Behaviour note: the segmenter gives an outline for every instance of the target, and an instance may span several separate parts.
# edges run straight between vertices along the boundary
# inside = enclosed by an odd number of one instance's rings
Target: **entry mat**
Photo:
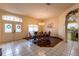
[[[62,41],[62,39],[55,37],[52,37],[48,38],[40,38],[40,39],[33,42],[35,44],[41,47],[53,47],[57,45],[58,43]]]

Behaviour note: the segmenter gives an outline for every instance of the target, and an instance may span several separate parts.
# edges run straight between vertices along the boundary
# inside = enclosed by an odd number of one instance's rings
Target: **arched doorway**
[[[76,9],[74,10],[69,12],[66,16],[65,26],[66,38],[66,43],[68,40],[77,41],[78,41],[78,27],[77,18],[76,14],[78,13],[78,9]]]

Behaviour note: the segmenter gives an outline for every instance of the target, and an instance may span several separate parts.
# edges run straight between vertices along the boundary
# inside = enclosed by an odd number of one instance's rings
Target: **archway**
[[[66,43],[68,40],[77,41],[78,41],[78,28],[77,17],[76,13],[77,14],[79,9],[77,9],[70,11],[66,16],[65,27],[66,39]]]

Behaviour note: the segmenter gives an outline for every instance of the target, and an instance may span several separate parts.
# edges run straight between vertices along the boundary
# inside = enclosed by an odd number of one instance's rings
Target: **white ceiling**
[[[52,17],[57,17],[58,16],[69,8],[73,5],[75,4],[70,4],[64,3],[66,4],[62,3],[64,4],[56,4],[52,3],[49,5],[44,4],[46,3],[24,3],[26,4],[22,3],[24,4],[20,3],[13,3],[9,4],[0,4],[0,8],[10,12],[19,14],[33,17],[39,19],[44,19]]]

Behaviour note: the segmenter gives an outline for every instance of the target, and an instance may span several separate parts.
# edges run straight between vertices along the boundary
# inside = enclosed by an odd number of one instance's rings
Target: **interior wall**
[[[79,8],[79,4],[76,4],[74,5],[66,11],[59,16],[59,18],[58,23],[59,21],[58,28],[58,36],[62,38],[63,39],[65,40],[63,41],[67,41],[66,34],[66,26],[65,28],[66,22],[65,24],[66,20],[66,17],[67,13],[68,13],[72,10]],[[78,23],[79,26],[79,19],[77,19]],[[78,14],[78,16],[79,16],[79,15]],[[78,31],[78,33],[79,33],[79,32]]]
[[[2,38],[1,37],[1,27],[2,29],[1,22],[1,16],[0,19],[0,43]]]
[[[2,41],[2,21],[1,17],[2,13],[0,9],[0,44]]]
[[[51,31],[51,36],[58,36],[58,22],[57,18],[53,18],[45,20],[45,22],[44,31],[49,32],[47,31]]]
[[[24,17],[23,24],[23,36],[26,37],[28,36],[28,25],[33,24],[38,25],[38,29],[40,32],[41,27],[39,25],[39,20],[37,19],[31,18],[33,17],[26,17],[28,16]]]

